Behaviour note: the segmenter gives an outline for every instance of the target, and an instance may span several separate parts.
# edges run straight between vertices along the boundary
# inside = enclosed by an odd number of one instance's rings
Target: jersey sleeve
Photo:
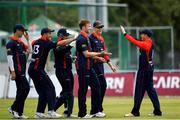
[[[70,51],[72,47],[73,46],[67,45],[69,46],[60,46],[55,49],[57,51],[62,53],[66,53]]]
[[[103,57],[105,58],[104,59],[108,62],[110,61],[109,56],[107,55]],[[105,43],[103,45],[105,53],[107,50]]]
[[[78,40],[77,45],[78,43],[77,47],[78,47],[80,51],[84,52],[84,51],[88,50],[87,40],[84,38],[82,38]]]
[[[151,45],[148,43],[144,41],[139,41],[134,38],[128,34],[126,34],[125,37],[128,41],[132,43],[141,49],[145,50],[146,51],[150,49]]]
[[[15,46],[13,42],[11,41],[9,41],[6,45],[7,55],[13,55],[14,47]]]
[[[57,43],[50,41],[49,42],[47,47],[50,49],[56,48],[56,45]]]
[[[14,46],[15,46],[13,42],[11,41],[9,41],[6,45],[7,54],[7,58],[8,64],[10,71],[14,71],[14,67],[13,56]]]

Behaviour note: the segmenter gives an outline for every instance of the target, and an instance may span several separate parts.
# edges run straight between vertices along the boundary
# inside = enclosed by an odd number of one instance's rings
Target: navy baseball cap
[[[62,28],[58,30],[57,35],[58,36],[62,35],[63,36],[69,36],[70,35],[65,28]]]
[[[27,31],[29,29],[27,29],[21,24],[17,24],[15,25],[13,31],[14,29],[14,33],[17,31],[15,30]]]
[[[138,33],[141,35],[141,34],[145,34],[149,37],[151,37],[153,34],[152,30],[146,29],[142,30]]]
[[[93,23],[93,27],[96,28],[103,28],[105,26],[100,22],[102,21],[97,20]]]
[[[41,31],[41,35],[42,35],[46,33],[54,32],[54,30],[47,28],[43,28]]]

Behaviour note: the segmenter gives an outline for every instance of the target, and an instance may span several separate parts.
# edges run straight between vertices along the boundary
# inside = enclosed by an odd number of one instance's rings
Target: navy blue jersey
[[[76,64],[76,69],[82,68],[89,69],[93,66],[92,65],[93,62],[91,58],[85,58],[84,54],[82,53],[87,50],[90,52],[92,51],[90,43],[90,41],[87,34],[81,31],[80,34],[77,39],[76,44],[76,57],[77,55]]]
[[[94,31],[89,37],[92,49],[93,52],[101,52],[106,51],[106,47],[104,42],[104,38],[102,36],[98,36]],[[104,58],[108,63],[109,59],[109,56],[105,56]],[[97,60],[94,60],[94,63],[98,63],[96,62],[100,63],[98,62],[103,63]]]
[[[6,43],[7,55],[11,55],[13,56],[14,68],[16,73],[19,74],[25,74],[26,68],[26,64],[27,60],[26,55],[27,46],[21,41],[14,37],[11,37],[7,44]]]
[[[149,66],[154,67],[153,60],[153,51],[154,53],[153,44],[152,47],[151,47],[149,52],[147,52],[144,50],[140,49],[139,52],[140,50],[139,61],[139,69],[147,69]]]
[[[39,39],[34,41],[33,40],[32,47],[33,50],[31,62],[30,66],[31,64],[34,68],[35,69],[44,69],[45,67],[45,66],[49,52],[50,50],[56,47],[56,43],[53,42],[49,40],[45,40],[42,38]]]
[[[139,68],[140,70],[142,69],[146,69],[150,67],[154,67],[153,62],[153,44],[152,39],[146,39],[142,41],[139,41],[134,38],[128,34],[125,34],[125,38],[129,41],[135,45],[140,48],[139,64]]]
[[[58,47],[54,49],[55,64],[54,66],[57,70],[59,68],[66,69],[72,69],[72,64],[71,51],[70,51],[72,47],[69,45],[68,46],[64,46]]]

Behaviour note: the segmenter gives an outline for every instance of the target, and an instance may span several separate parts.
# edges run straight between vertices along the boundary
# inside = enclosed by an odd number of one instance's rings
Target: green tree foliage
[[[180,43],[179,45],[180,37],[180,1],[178,0],[111,0],[111,2],[116,3],[127,3],[129,7],[128,19],[130,24],[130,26],[173,26],[174,30],[174,42],[176,54],[175,59],[175,63],[178,63],[178,57],[180,50]],[[168,51],[164,48],[167,48],[171,45],[166,43],[170,40],[166,38],[169,37],[166,35],[167,31],[165,32],[155,34],[157,41],[156,39],[155,43],[158,47],[158,53],[160,54],[160,58],[159,58],[162,65],[163,66],[165,66],[163,62],[167,54],[166,51]],[[120,17],[122,17],[117,14],[121,12],[119,7],[119,11],[114,11],[114,14],[109,14],[109,18],[113,18],[115,22],[114,24],[118,25],[124,23],[120,21]],[[157,38],[161,38],[162,39],[157,39]],[[119,19],[119,23],[117,22]]]
[[[120,24],[132,26],[173,26],[175,38],[174,37],[175,43],[175,50],[177,55],[179,54],[180,48],[180,43],[179,45],[180,37],[180,24],[180,0],[110,0],[107,2],[114,3],[127,3],[129,7],[128,10],[128,14],[127,14],[125,9],[124,8],[110,7],[108,9],[108,16],[109,26],[119,26]],[[71,27],[78,27],[79,14],[79,10],[78,7],[66,6],[55,7],[51,7],[43,6],[39,7],[35,6],[37,7],[27,7],[27,23],[41,14],[47,15],[49,18],[64,26]],[[21,11],[20,7],[13,7],[7,6],[5,7],[0,7],[0,29],[3,30],[11,32],[12,32],[13,25],[17,23],[21,23]],[[155,35],[156,38],[155,43],[157,46],[157,51],[160,55],[160,61],[163,62],[163,60],[167,54],[165,48],[168,48],[168,40],[166,35],[164,34],[170,34],[166,32],[158,33],[158,31]],[[79,1],[77,0],[57,0],[60,1]],[[177,56],[176,56],[175,63],[179,61]],[[113,44],[107,42],[108,46]],[[38,2],[43,1],[45,0],[36,0]],[[23,1],[21,0],[12,0],[15,1]],[[4,1],[6,0],[0,0],[0,2]],[[35,1],[33,0],[26,0],[29,1]],[[163,67],[165,63],[162,63]],[[117,48],[117,45],[116,47],[113,48]]]

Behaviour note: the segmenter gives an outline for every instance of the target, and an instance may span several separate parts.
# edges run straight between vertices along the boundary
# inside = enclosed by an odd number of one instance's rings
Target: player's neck
[[[18,36],[15,32],[14,36],[15,38],[20,39],[19,34]]]

